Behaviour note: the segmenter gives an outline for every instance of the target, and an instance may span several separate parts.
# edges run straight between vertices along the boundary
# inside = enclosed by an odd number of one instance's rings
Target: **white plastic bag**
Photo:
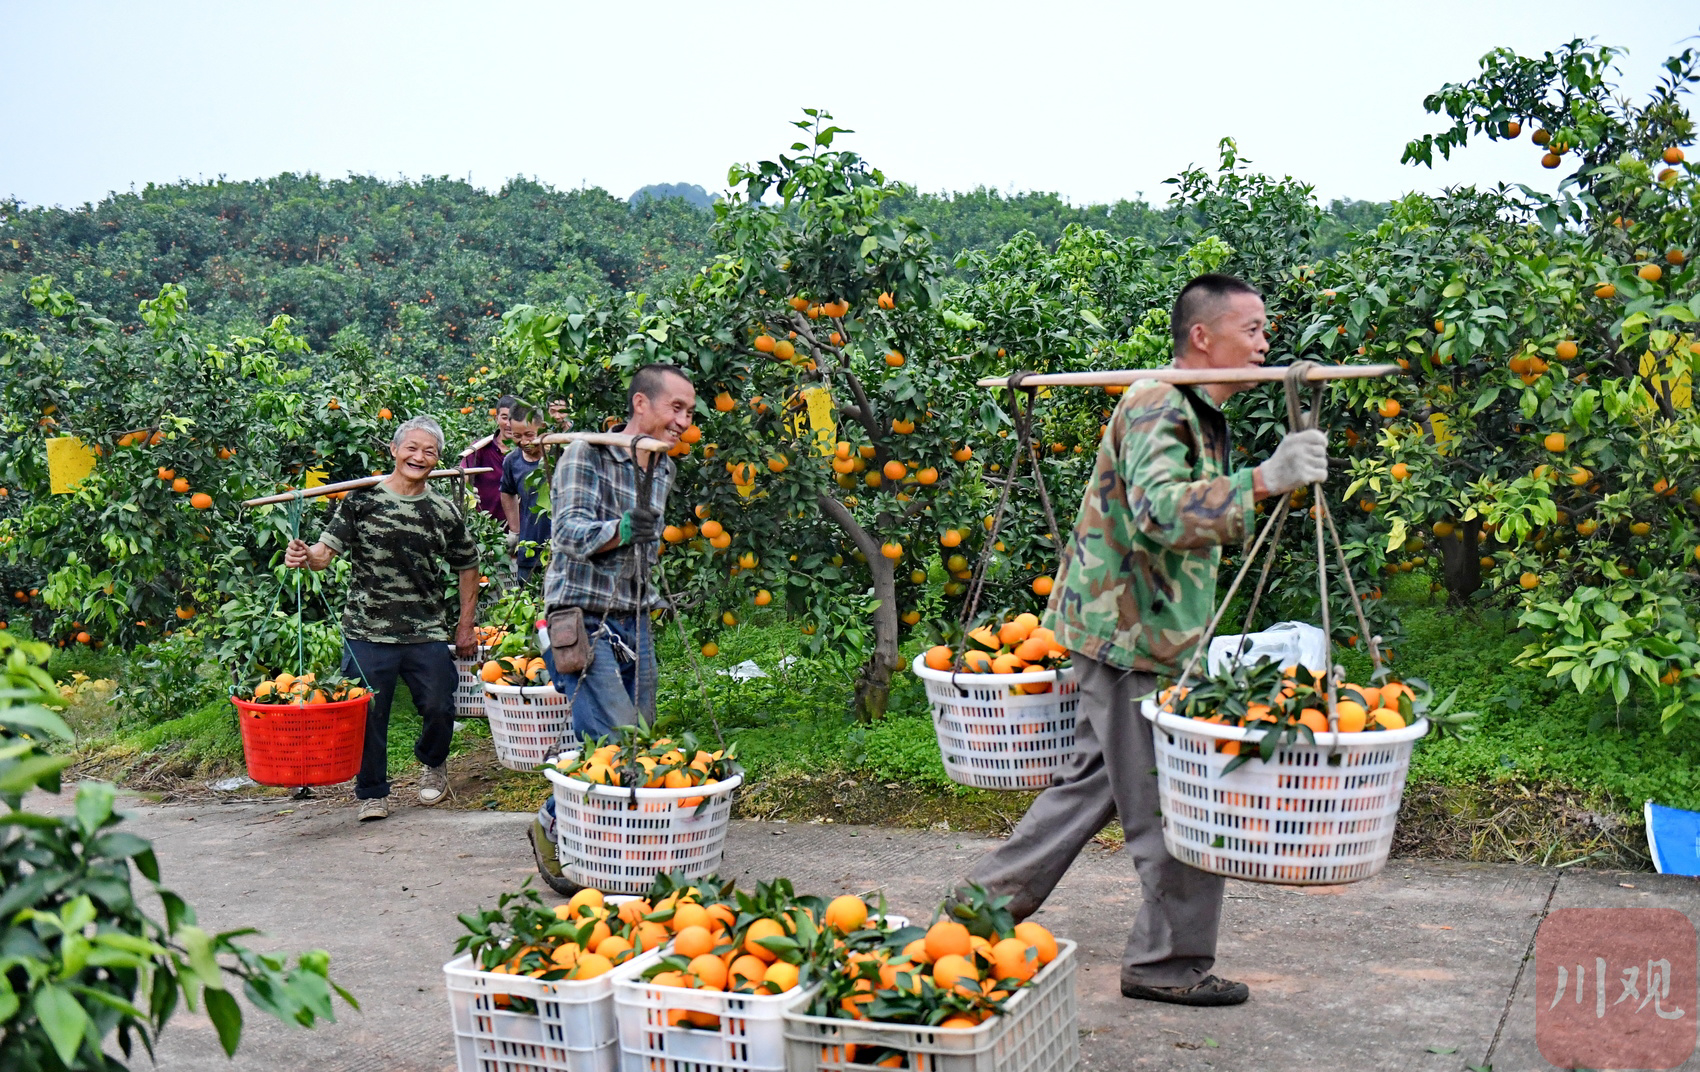
[[[1238,658],[1240,664],[1251,665],[1262,659],[1272,660],[1279,666],[1301,665],[1314,672],[1325,670],[1327,660],[1327,637],[1320,628],[1301,622],[1284,622],[1265,630],[1245,636],[1245,645]],[[1229,666],[1243,635],[1236,634],[1214,637],[1208,650],[1207,665],[1210,675],[1220,673]]]

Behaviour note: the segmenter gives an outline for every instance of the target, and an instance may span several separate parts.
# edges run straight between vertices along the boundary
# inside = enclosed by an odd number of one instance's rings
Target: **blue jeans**
[[[636,616],[600,618],[587,614],[584,618],[585,634],[593,638],[591,660],[582,673],[563,674],[556,671],[551,650],[543,654],[555,689],[571,699],[571,730],[584,742],[614,736],[619,726],[636,724],[641,716],[651,720],[656,716],[657,668],[653,650],[652,623]],[[552,793],[540,808],[537,817],[549,841],[556,839],[555,801]],[[624,658],[609,636],[599,635],[603,624],[619,638],[625,648],[636,653],[637,659]]]
[[[449,648],[441,641],[410,644],[380,643],[346,639],[341,673],[346,677],[359,679],[374,693],[367,714],[362,763],[356,779],[355,796],[359,799],[384,798],[390,794],[387,764],[389,717],[398,678],[407,684],[423,724],[413,752],[421,764],[434,767],[446,762],[452,741],[458,673]]]
[[[641,716],[653,720],[656,708],[657,670],[654,654],[651,622],[632,616],[598,618],[586,613],[583,626],[593,642],[590,662],[582,673],[562,674],[555,670],[551,651],[544,654],[554,688],[571,699],[571,729],[584,741],[615,736],[619,726],[636,724]],[[618,645],[601,631],[604,626],[622,642]],[[624,656],[621,648],[636,653],[636,660]]]

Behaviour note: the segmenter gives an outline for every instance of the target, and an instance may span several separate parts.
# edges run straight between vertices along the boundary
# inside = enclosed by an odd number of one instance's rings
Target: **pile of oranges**
[[[945,1029],[970,1029],[999,1013],[1002,1003],[1032,980],[1059,953],[1055,936],[1041,924],[1027,921],[993,930],[990,938],[972,932],[965,923],[947,918],[936,920],[920,937],[911,937],[918,927],[889,932],[873,948],[849,953],[840,972],[851,981],[851,992],[838,998],[828,1015],[878,1021],[876,999],[902,1010],[903,1022],[928,1022]]]
[[[532,890],[524,891],[529,901],[510,911],[505,908],[514,895],[504,896],[503,912],[483,914],[486,927],[493,917],[508,933],[497,940],[462,938],[459,950],[473,945],[485,970],[495,974],[523,976],[550,981],[584,981],[603,976],[634,956],[659,948],[674,940],[674,931],[662,920],[664,914],[644,900],[630,900],[617,904],[608,902],[601,891],[587,887],[548,913]],[[503,1008],[514,1008],[514,998],[496,993],[495,1004]]]
[[[481,668],[479,675],[482,681],[491,684],[504,684],[512,686],[531,686],[547,684],[549,680],[545,660],[539,656],[529,656],[523,653],[515,656],[506,656],[486,661]]]
[[[731,774],[736,755],[736,748],[709,750],[697,747],[694,736],[676,740],[667,736],[645,741],[640,732],[630,732],[623,744],[604,744],[590,751],[577,753],[568,763],[545,765],[570,778],[593,784],[620,786],[625,784],[626,772],[635,767],[643,773],[639,787],[676,789],[715,785]],[[702,797],[688,797],[679,801],[680,807],[693,807],[702,802]]]
[[[509,636],[509,630],[503,627],[495,625],[474,625],[475,638],[479,647],[485,649],[494,649]]]
[[[318,705],[356,699],[368,695],[369,690],[356,681],[341,678],[319,682],[312,672],[296,675],[281,671],[275,678],[263,679],[253,686],[251,690],[237,692],[237,698],[257,704],[274,705]]]
[[[948,644],[931,647],[924,655],[925,666],[935,670],[982,674],[1013,674],[1031,671],[1056,669],[1067,662],[1067,651],[1057,643],[1054,632],[1040,625],[1037,615],[1022,613],[1001,624],[990,623],[969,631],[965,648],[959,660]],[[1051,691],[1050,682],[1015,687],[1033,695]]]
[[[1193,696],[1193,690],[1170,685],[1156,695],[1163,710],[1211,723],[1245,727],[1260,723],[1277,724],[1288,721],[1309,728],[1313,734],[1329,731],[1323,691],[1326,681],[1297,665],[1283,668],[1279,689],[1267,697],[1267,701],[1244,704],[1244,714],[1225,710],[1216,703]],[[1414,719],[1413,705],[1418,695],[1408,686],[1395,680],[1378,687],[1345,682],[1336,687],[1337,730],[1348,733],[1402,730]],[[1238,755],[1241,746],[1239,741],[1220,741],[1217,750]]]
[[[679,891],[674,903],[658,902],[656,916],[670,915],[674,934],[672,953],[647,974],[647,981],[658,986],[765,996],[789,993],[801,984],[801,967],[768,944],[769,940],[790,938],[795,930],[795,919],[778,912],[749,918],[725,902],[702,903],[699,888],[692,886]],[[674,1009],[668,1011],[668,1024],[718,1030],[720,1017],[709,1011]]]

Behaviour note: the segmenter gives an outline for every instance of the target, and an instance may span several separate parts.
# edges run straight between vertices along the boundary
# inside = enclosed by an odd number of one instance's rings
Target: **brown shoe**
[[[1240,1005],[1249,999],[1249,987],[1244,983],[1228,981],[1212,975],[1188,987],[1161,987],[1122,983],[1121,991],[1125,998],[1148,1000],[1199,1007]]]

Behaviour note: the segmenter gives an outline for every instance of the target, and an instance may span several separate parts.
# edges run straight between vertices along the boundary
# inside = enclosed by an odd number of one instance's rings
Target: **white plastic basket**
[[[552,769],[544,771],[553,786],[557,829],[557,851],[564,876],[575,883],[609,892],[646,894],[658,873],[682,872],[696,879],[718,870],[732,809],[733,792],[742,781],[738,773],[716,784],[675,789],[649,789],[599,785],[567,777]],[[577,756],[576,751],[561,755],[556,761],[564,766]]]
[[[618,1035],[613,996],[613,978],[620,972],[640,973],[664,954],[659,948],[642,954],[619,966],[614,973],[583,981],[550,981],[478,970],[470,953],[444,964],[459,1072],[615,1072],[619,1065]],[[498,1006],[497,995],[526,998],[537,1002],[537,1012],[527,1014]]]
[[[550,685],[532,686],[514,686],[496,683],[481,683],[486,695],[486,710],[497,758],[503,766],[513,770],[526,771],[536,769],[561,744],[567,732],[571,711],[569,698]]]
[[[847,1047],[884,1047],[906,1053],[904,1068],[928,1072],[1071,1072],[1079,1063],[1074,941],[1058,940],[1058,955],[1006,1003],[1003,1013],[973,1028],[944,1030],[913,1025],[803,1015],[800,1004],[783,1016],[789,1072],[856,1072],[875,1066],[863,1051],[853,1054]]]
[[[926,667],[923,654],[914,660],[913,671],[925,684],[946,773],[953,780],[963,785],[996,790],[1027,790],[1048,788],[1055,771],[1073,755],[1077,686],[1071,668],[1010,674],[955,674]],[[1024,695],[1013,687],[1049,683],[1050,692]]]
[[[1222,771],[1236,757],[1216,749],[1218,741],[1251,739],[1249,730],[1159,712],[1154,701],[1144,700],[1142,714],[1152,721],[1165,845],[1174,858],[1204,871],[1249,881],[1299,885],[1347,883],[1378,874],[1387,861],[1414,742],[1426,734],[1429,724],[1424,718],[1400,730],[1351,733],[1317,733],[1314,746],[1299,740],[1278,751],[1266,762],[1255,757],[1227,775]]]
[[[485,684],[479,675],[483,663],[481,647],[472,658],[462,658],[457,655],[453,656],[457,671],[456,704],[456,719],[487,718]],[[450,652],[454,652],[454,644],[449,644]]]
[[[787,1047],[783,1017],[786,1009],[806,1001],[814,989],[798,987],[778,995],[738,994],[650,984],[641,979],[642,969],[619,973],[613,984],[623,1072],[785,1072]],[[719,1018],[716,1026],[671,1025],[675,1011],[706,1013]]]

